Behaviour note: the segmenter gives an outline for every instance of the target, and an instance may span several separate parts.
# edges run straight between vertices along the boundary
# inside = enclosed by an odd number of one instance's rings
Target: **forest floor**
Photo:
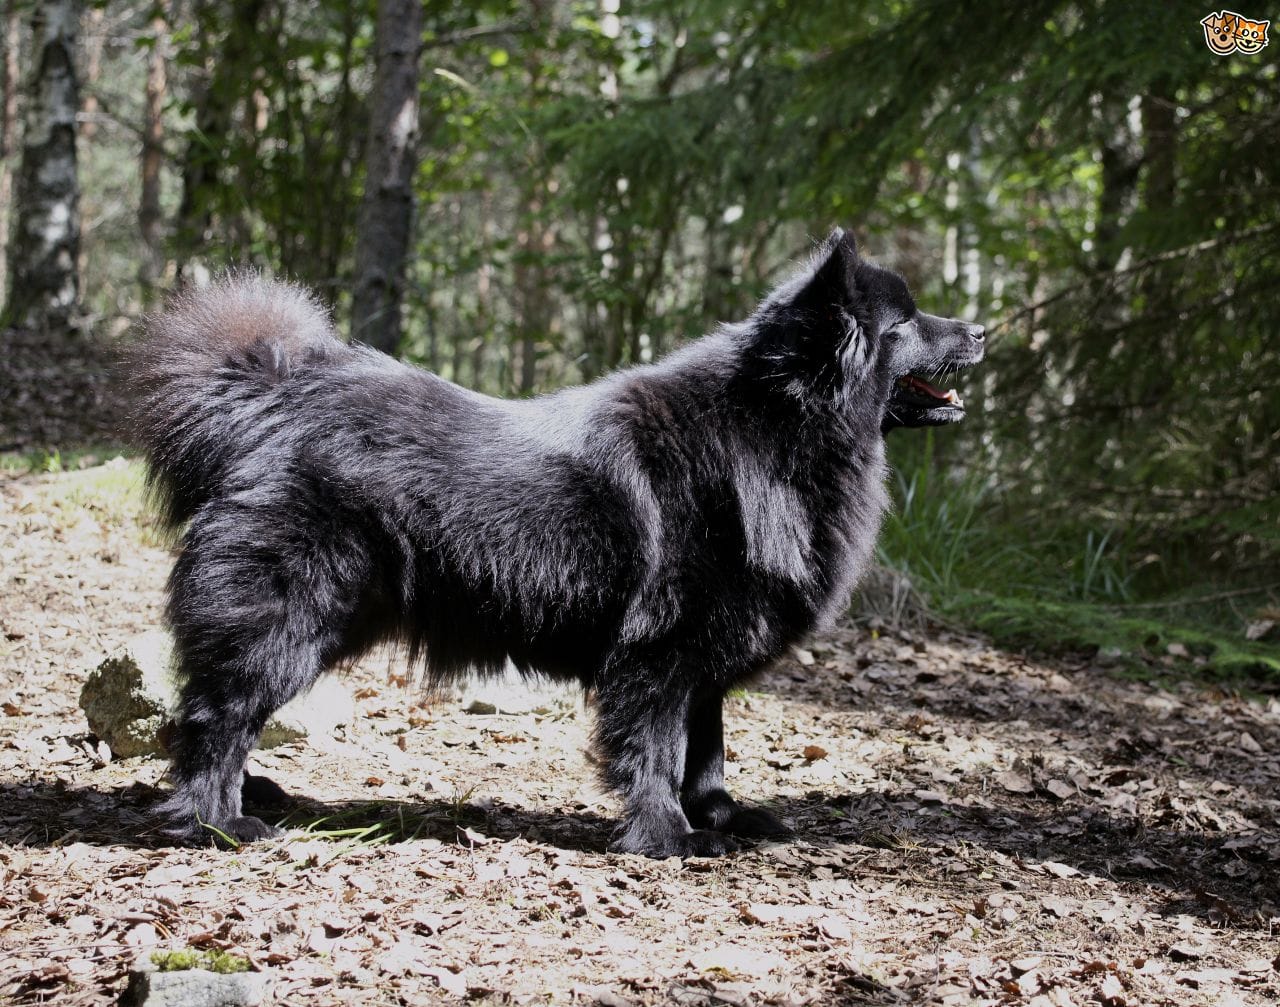
[[[227,949],[269,974],[268,1003],[899,1004],[1153,1005],[1276,1004],[1280,995],[1280,701],[1122,678],[1087,661],[1035,661],[958,632],[893,633],[846,627],[818,639],[727,704],[730,788],[769,807],[795,827],[796,838],[715,860],[652,861],[604,852],[617,805],[594,785],[587,710],[577,701],[547,715],[471,716],[455,702],[425,701],[384,654],[350,673],[362,717],[341,736],[256,753],[253,765],[305,800],[290,820],[324,829],[230,851],[167,849],[147,838],[144,813],[164,775],[158,760],[114,759],[89,733],[76,701],[86,672],[135,633],[157,627],[170,552],[157,541],[138,498],[136,465],[81,459],[83,471],[0,473],[0,1002],[78,1004],[114,1002],[132,961],[157,949]]]

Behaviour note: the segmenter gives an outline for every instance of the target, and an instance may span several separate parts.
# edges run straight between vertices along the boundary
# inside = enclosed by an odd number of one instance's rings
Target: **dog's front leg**
[[[687,746],[687,721],[690,698],[687,692],[649,667],[611,662],[609,673],[597,688],[597,739],[606,761],[605,777],[608,784],[622,795],[625,804],[624,817],[609,848],[614,851],[657,857],[716,856],[738,849],[735,841],[719,832],[692,829],[679,800]]]
[[[697,828],[713,829],[744,838],[785,838],[791,831],[772,814],[761,809],[743,807],[729,795],[724,784],[724,755],[722,709],[722,697],[718,692],[691,705],[688,717],[687,745],[681,795],[682,806],[691,825]]]

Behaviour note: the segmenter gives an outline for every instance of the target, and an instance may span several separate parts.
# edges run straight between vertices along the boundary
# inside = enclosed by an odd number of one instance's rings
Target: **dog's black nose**
[[[967,332],[970,338],[976,342],[983,342],[985,338],[985,328],[980,325],[968,325]]]

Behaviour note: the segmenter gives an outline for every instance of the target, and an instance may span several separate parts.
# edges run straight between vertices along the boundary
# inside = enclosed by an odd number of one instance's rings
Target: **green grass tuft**
[[[1183,586],[1142,582],[1143,567],[1152,565],[1149,547],[1136,559],[1122,525],[1092,526],[1077,518],[1064,518],[1051,525],[1027,511],[1020,512],[975,476],[952,477],[934,464],[932,436],[925,437],[922,452],[908,456],[895,485],[896,509],[885,521],[879,546],[879,563],[899,572],[926,597],[931,611],[948,621],[982,630],[1000,644],[1047,653],[1096,651],[1127,674],[1196,677],[1273,691],[1280,682],[1280,647],[1245,639],[1248,611],[1266,603],[1275,584],[1201,583],[1189,576]]]

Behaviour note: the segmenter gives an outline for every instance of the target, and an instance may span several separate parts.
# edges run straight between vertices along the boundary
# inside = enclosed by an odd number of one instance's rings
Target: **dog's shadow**
[[[466,846],[520,838],[565,849],[604,854],[615,823],[594,813],[579,811],[570,814],[509,806],[502,803],[431,799],[408,801],[387,799],[322,802],[291,794],[265,804],[246,800],[245,810],[290,831],[291,837],[367,843],[397,843],[426,838]],[[172,848],[149,813],[165,794],[160,788],[139,782],[110,792],[31,780],[24,783],[0,782],[0,845],[47,848],[79,843],[147,849]]]
[[[1165,911],[1201,916],[1220,926],[1245,926],[1276,912],[1280,899],[1280,882],[1258,883],[1266,865],[1250,865],[1250,856],[1266,856],[1230,832],[1207,834],[1194,829],[1152,828],[1142,819],[1110,811],[1073,816],[1079,827],[1066,829],[1067,809],[1055,806],[1044,813],[943,804],[925,806],[911,793],[885,789],[835,797],[820,793],[771,801],[766,806],[796,828],[795,853],[839,854],[856,881],[859,866],[874,858],[876,874],[897,868],[917,878],[937,874],[939,884],[953,891],[958,877],[937,851],[967,847],[1028,863],[1052,862],[1078,873],[1141,889]],[[427,838],[465,847],[517,839],[604,857],[615,822],[588,811],[541,810],[496,802],[357,800],[324,803],[290,796],[288,808],[246,808],[288,829],[291,841],[310,838],[342,844],[406,843]],[[77,843],[161,850],[169,845],[151,823],[147,810],[162,794],[157,788],[139,783],[112,793],[35,782],[0,784],[0,844],[47,848]],[[972,881],[975,897],[1001,881]]]

